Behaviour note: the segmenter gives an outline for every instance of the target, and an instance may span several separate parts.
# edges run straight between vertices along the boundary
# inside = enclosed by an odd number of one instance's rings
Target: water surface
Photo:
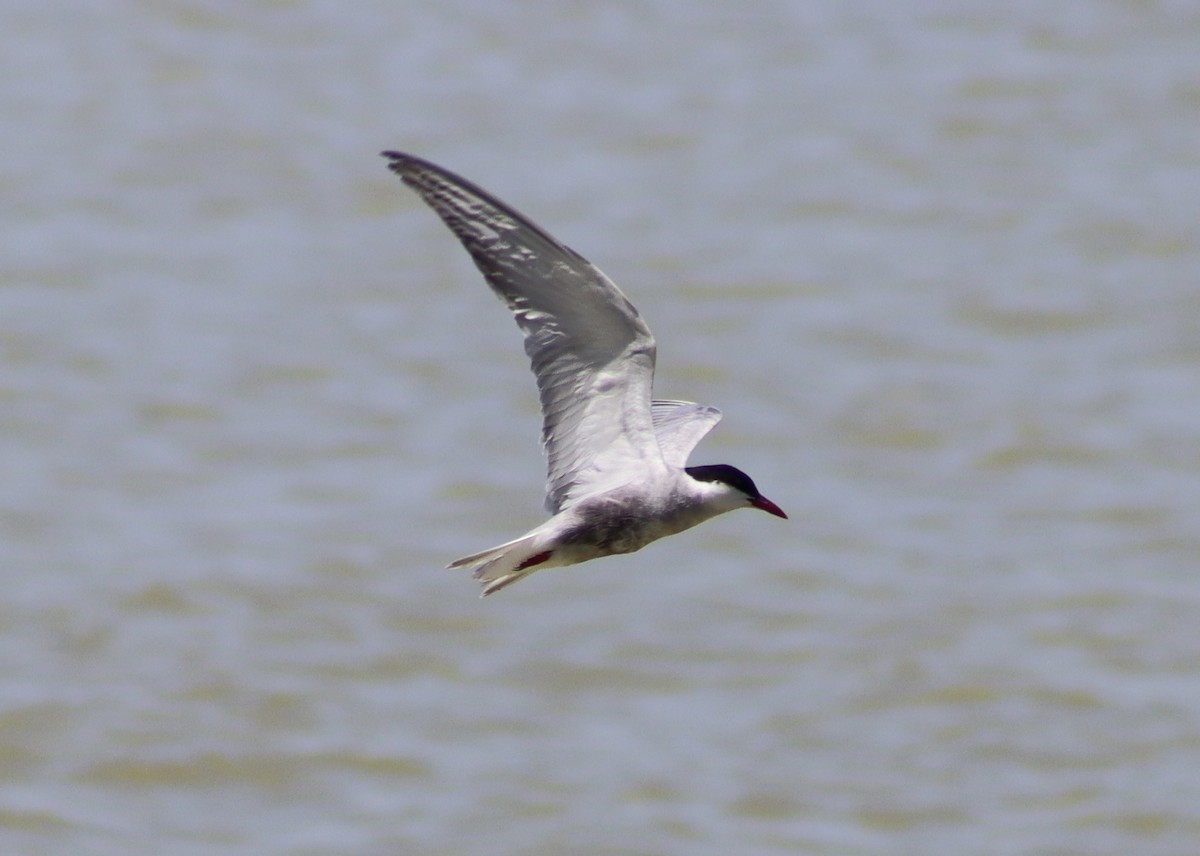
[[[0,408],[0,850],[24,854],[727,854],[1185,854],[1200,840],[1200,529],[1199,159],[1200,19],[1188,4],[724,4],[575,4],[97,3],[62,4],[9,3],[4,14]],[[539,575],[486,601],[444,562],[516,535],[542,519],[537,403],[515,330],[449,234],[375,155],[382,148],[410,149],[481,182],[600,264],[636,302],[660,339],[659,394],[714,403],[727,413],[694,460],[739,465],[793,518],[733,514],[633,555]]]

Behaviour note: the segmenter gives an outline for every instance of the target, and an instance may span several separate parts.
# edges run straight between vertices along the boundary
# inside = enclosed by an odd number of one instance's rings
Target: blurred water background
[[[544,2],[7,2],[0,70],[0,586],[0,850],[6,854],[856,854],[1196,854],[1200,846],[1200,7],[1188,2]],[[542,574],[487,600],[445,561],[511,537],[542,519],[537,403],[516,330],[449,233],[376,156],[385,147],[420,153],[484,185],[598,263],[636,302],[660,339],[658,394],[717,404],[727,417],[692,460],[741,466],[793,519],[739,512],[630,556]]]

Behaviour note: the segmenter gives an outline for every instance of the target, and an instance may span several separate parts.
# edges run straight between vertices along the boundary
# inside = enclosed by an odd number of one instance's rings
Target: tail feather
[[[544,566],[551,557],[553,550],[539,550],[537,533],[531,533],[509,542],[453,561],[447,567],[452,569],[475,567],[473,577],[485,585],[480,597],[491,594],[517,581]]]
[[[480,552],[459,558],[445,566],[450,569],[468,568],[488,562],[500,556],[518,544],[524,538],[520,538]]]

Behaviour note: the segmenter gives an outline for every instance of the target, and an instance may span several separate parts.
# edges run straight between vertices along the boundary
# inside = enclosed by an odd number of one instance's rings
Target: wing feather
[[[524,216],[474,184],[432,163],[396,152],[385,152],[389,165],[436,212],[464,246],[492,289],[508,305],[525,337],[525,349],[537,382],[543,415],[542,442],[548,461],[546,509],[556,513],[584,496],[625,483],[639,470],[665,466],[655,433],[650,406],[656,350],[654,338],[634,306],[600,270]]]
[[[684,468],[689,455],[702,438],[720,421],[722,415],[720,410],[712,406],[677,400],[653,400],[652,405],[652,422],[664,459],[669,466]]]

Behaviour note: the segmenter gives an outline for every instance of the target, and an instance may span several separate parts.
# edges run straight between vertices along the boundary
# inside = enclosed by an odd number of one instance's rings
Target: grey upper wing
[[[721,411],[712,406],[677,400],[653,400],[652,405],[652,419],[655,432],[665,461],[668,465],[681,468],[685,467],[689,455],[702,438],[719,422],[722,416]]]
[[[656,351],[653,336],[632,304],[601,271],[518,212],[470,182],[432,163],[396,152],[384,152],[391,168],[430,205],[462,243],[493,290],[508,305],[525,337],[525,345],[539,389],[543,420],[542,442],[548,459],[546,508],[555,513],[585,495],[626,481],[639,467],[663,465],[649,410]]]

